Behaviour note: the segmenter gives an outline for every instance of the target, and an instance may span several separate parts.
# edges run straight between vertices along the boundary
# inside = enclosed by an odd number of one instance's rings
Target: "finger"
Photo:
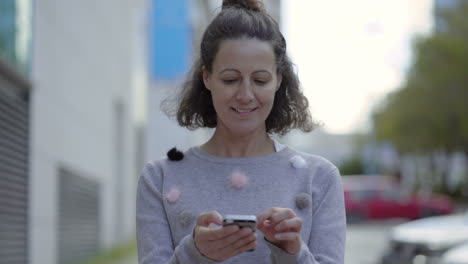
[[[236,255],[246,251],[252,250],[256,248],[257,246],[257,241],[256,239],[243,246],[237,249],[236,250]]]
[[[257,215],[257,222],[260,223],[261,223],[270,218],[273,213],[274,213],[276,209],[274,208],[268,208]]]
[[[274,225],[272,224],[270,220],[264,220],[266,221],[260,222],[257,224],[257,229],[259,229],[263,231],[268,230],[274,230]]]
[[[197,225],[206,227],[210,225],[210,223],[214,223],[218,225],[222,225],[223,217],[216,211],[209,211],[211,212],[206,212],[199,215],[197,219]]]
[[[300,237],[299,233],[295,232],[285,232],[281,233],[278,233],[274,235],[275,239],[282,241],[294,241],[300,238]]]
[[[249,228],[242,228],[242,229],[235,233],[227,237],[221,241],[219,241],[219,245],[220,244],[222,249],[229,247],[236,249],[245,244],[245,242],[241,242],[246,239],[249,240],[248,242],[250,242],[249,237],[250,238],[256,238],[256,233],[254,232]]]
[[[240,239],[233,244],[232,247],[237,254],[246,250],[250,250],[249,246],[252,245],[252,242],[256,242],[257,238],[257,237],[256,233],[253,233],[249,235]]]
[[[284,208],[284,209],[276,211],[277,212],[273,213],[269,220],[270,220],[271,224],[274,225],[275,225],[284,220],[296,217],[296,215],[292,210],[288,208]]]
[[[287,219],[286,219],[278,223],[275,227],[275,231],[279,232],[286,231],[300,231],[302,227],[302,219],[299,217],[293,217],[295,218]]]
[[[203,232],[203,236],[206,240],[213,241],[219,240],[229,236],[239,231],[239,227],[236,225],[232,225],[224,227],[213,229],[214,228],[200,227],[199,226],[200,232]]]
[[[268,227],[266,227],[263,223],[259,222],[258,224],[257,222],[257,230],[261,231],[263,233],[267,232]]]
[[[254,249],[257,246],[256,233],[254,233],[238,241],[234,244],[232,244],[220,250],[219,253],[225,255],[229,256],[229,258],[245,251]]]
[[[196,229],[195,242],[200,251],[205,255],[209,256],[214,259],[226,259],[226,254],[222,254],[219,250],[221,246],[218,238],[222,238],[226,236],[230,237],[231,233],[235,233],[239,231],[239,226],[231,226],[225,227],[218,229],[214,229],[206,227],[201,226],[197,226]]]

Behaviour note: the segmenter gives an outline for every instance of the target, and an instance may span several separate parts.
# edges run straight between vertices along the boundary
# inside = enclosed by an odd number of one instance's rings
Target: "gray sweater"
[[[295,151],[287,147],[278,152],[266,156],[249,158],[224,158],[211,155],[196,146],[184,152],[185,156],[180,162],[163,159],[148,163],[145,167],[139,179],[137,197],[137,210],[136,214],[138,254],[140,264],[155,264],[170,263],[193,264],[216,263],[202,255],[195,246],[192,234],[196,219],[200,213],[215,210],[222,214],[257,214],[270,207],[284,207],[293,209],[295,213],[303,219],[302,236],[302,246],[300,252],[294,255],[289,254],[265,240],[258,229],[258,245],[254,252],[244,252],[221,263],[276,263],[280,264],[301,263],[339,264],[344,262],[345,235],[346,225],[342,184],[338,169],[332,164],[323,158]]]

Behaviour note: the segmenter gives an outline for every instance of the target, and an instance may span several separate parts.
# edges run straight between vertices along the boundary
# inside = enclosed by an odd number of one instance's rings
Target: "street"
[[[388,244],[388,236],[391,228],[396,225],[402,223],[401,220],[391,220],[393,221],[372,222],[349,225],[347,231],[347,237],[345,259],[345,264],[378,264],[380,257],[385,250]]]

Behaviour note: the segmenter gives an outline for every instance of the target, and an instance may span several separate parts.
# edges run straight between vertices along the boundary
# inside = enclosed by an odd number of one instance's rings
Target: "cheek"
[[[269,91],[264,91],[258,94],[258,98],[261,104],[264,105],[269,105],[269,106],[273,105],[274,100],[275,96],[275,91],[273,90],[267,90]]]
[[[216,112],[221,111],[227,106],[231,97],[229,97],[226,93],[222,93],[212,92],[212,99],[214,107],[216,111]]]
[[[219,109],[218,109],[221,104],[219,99],[217,95],[212,93],[212,99],[213,105],[215,109],[215,110],[217,113]]]

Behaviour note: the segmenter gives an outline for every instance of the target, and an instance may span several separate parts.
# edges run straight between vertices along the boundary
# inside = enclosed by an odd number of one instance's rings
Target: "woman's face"
[[[261,130],[265,131],[265,121],[270,113],[273,105],[275,93],[279,87],[281,82],[281,75],[277,74],[274,51],[271,45],[267,42],[255,39],[244,38],[240,39],[226,40],[221,43],[212,65],[212,72],[203,71],[203,77],[205,85],[211,93],[213,102],[217,115],[217,129],[223,129],[235,134],[243,135]]]

